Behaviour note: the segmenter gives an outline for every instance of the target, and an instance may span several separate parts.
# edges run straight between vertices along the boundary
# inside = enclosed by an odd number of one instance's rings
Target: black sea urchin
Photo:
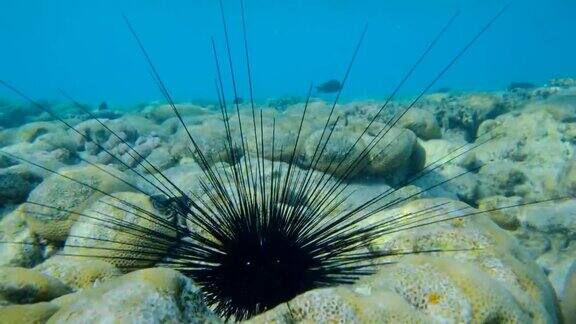
[[[263,111],[254,105],[243,2],[239,1],[242,8],[242,27],[250,97],[250,116],[246,122],[236,99],[234,113],[229,112],[222,80],[221,66],[213,40],[212,45],[217,76],[215,83],[225,135],[225,161],[230,161],[230,168],[217,168],[201,148],[196,137],[191,134],[138,36],[128,21],[128,26],[149,65],[154,80],[185,131],[193,153],[204,174],[199,181],[202,194],[188,192],[186,188],[180,188],[122,137],[80,104],[75,105],[98,122],[108,132],[129,148],[128,155],[136,161],[140,169],[131,166],[86,134],[78,130],[43,105],[30,98],[8,83],[0,81],[4,85],[63,123],[75,133],[96,145],[129,172],[133,173],[154,190],[154,194],[99,165],[86,160],[84,162],[117,179],[139,192],[147,194],[158,209],[164,211],[161,215],[117,197],[95,186],[7,152],[3,154],[38,167],[96,191],[109,198],[110,206],[124,211],[161,229],[157,230],[105,214],[75,213],[101,225],[132,236],[154,237],[154,243],[149,246],[140,246],[136,265],[124,266],[125,270],[138,269],[158,260],[190,277],[202,287],[207,302],[223,318],[245,319],[287,301],[304,292],[314,288],[352,282],[361,276],[372,273],[376,265],[386,263],[384,257],[401,254],[429,252],[434,250],[372,252],[368,247],[371,242],[382,235],[450,219],[452,215],[440,210],[444,204],[409,214],[368,222],[370,216],[464,174],[460,174],[405,197],[391,198],[398,189],[389,189],[350,207],[346,205],[351,194],[349,181],[362,171],[370,153],[385,153],[395,138],[388,140],[390,130],[476,41],[505,10],[500,11],[430,82],[416,99],[376,131],[367,145],[360,147],[359,142],[406,81],[454,20],[455,15],[427,48],[402,81],[343,155],[330,155],[327,148],[341,120],[333,114],[342,89],[338,91],[311,159],[303,163],[297,156],[312,91],[310,87],[294,141],[288,145],[277,142],[277,124],[264,125]],[[105,245],[97,247],[67,244],[82,251],[62,253],[75,256],[114,258],[100,254],[100,249],[130,253],[134,248],[129,242],[85,236],[75,236],[86,241],[97,241]],[[400,183],[399,188],[412,183],[448,162],[493,139],[489,133],[476,143],[459,147]],[[220,2],[227,57],[235,99],[238,97],[226,22]],[[364,29],[341,82],[345,84],[365,34]],[[328,173],[314,172],[321,160],[327,165]],[[58,211],[63,209],[30,201],[26,203]],[[461,217],[480,213],[474,211],[457,215]]]

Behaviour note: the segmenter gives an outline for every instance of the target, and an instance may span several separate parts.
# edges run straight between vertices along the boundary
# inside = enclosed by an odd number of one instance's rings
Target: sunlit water
[[[127,15],[142,38],[169,87],[179,100],[215,98],[213,83],[215,75],[209,37],[216,37],[221,56],[224,52],[217,1],[94,1],[88,2],[35,0],[29,1],[3,0],[0,12],[0,38],[2,45],[0,56],[0,76],[24,88],[37,98],[59,98],[58,89],[64,89],[79,99],[95,103],[103,100],[125,104],[154,100],[160,96],[149,76],[142,58],[121,17]],[[321,0],[273,1],[246,1],[247,23],[256,97],[263,98],[291,95],[305,95],[308,84],[341,77],[364,24],[369,23],[368,34],[343,95],[345,99],[385,97],[453,13],[461,11],[460,16],[419,71],[402,91],[408,95],[415,94],[484,23],[507,2],[499,0],[481,1],[373,1]],[[573,17],[576,13],[576,2],[568,0],[529,0],[514,2],[511,8],[437,86],[457,89],[502,89],[515,80],[542,84],[552,77],[569,76],[576,73]],[[243,54],[241,50],[239,6],[236,1],[224,1],[229,22],[233,53],[240,80],[240,96],[247,97]]]

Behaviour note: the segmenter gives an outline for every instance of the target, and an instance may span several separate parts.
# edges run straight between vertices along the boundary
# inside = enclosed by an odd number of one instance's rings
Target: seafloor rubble
[[[437,249],[454,251],[394,257],[395,263],[353,285],[311,290],[279,306],[253,318],[251,322],[421,322],[487,322],[534,323],[576,322],[576,264],[576,200],[564,200],[512,209],[498,210],[383,236],[369,248],[376,250],[414,250]],[[154,268],[123,274],[117,267],[152,267],[162,260],[138,260],[139,247],[153,243],[154,237],[135,237],[109,227],[99,227],[73,213],[24,204],[27,199],[80,213],[101,212],[129,221],[130,212],[110,208],[109,197],[41,169],[0,155],[0,241],[31,244],[0,244],[0,323],[76,323],[86,321],[118,322],[220,322],[203,303],[197,284],[172,269]],[[470,209],[490,210],[505,206],[576,194],[576,79],[557,79],[542,87],[512,87],[505,91],[489,93],[436,93],[426,96],[399,121],[380,145],[387,150],[372,150],[362,174],[356,176],[352,185],[359,197],[404,185],[406,178],[466,143],[482,143],[490,135],[494,138],[399,190],[398,195],[414,196],[404,204],[381,212],[364,221],[369,222],[396,214],[420,210],[446,200]],[[82,162],[80,158],[97,163],[114,174],[127,168],[93,144],[97,142],[143,174],[147,173],[129,153],[128,147],[85,114],[69,104],[46,103],[89,138],[91,142],[30,106],[0,101],[0,149],[77,179],[88,181],[103,190],[151,211],[156,208],[147,196],[137,192],[118,179]],[[201,194],[198,177],[202,173],[188,144],[187,135],[175,118],[170,107],[159,102],[127,110],[101,109],[94,113],[181,188]],[[227,168],[222,117],[214,107],[185,103],[177,105],[191,132],[215,168]],[[326,158],[316,165],[317,172],[337,173],[327,159],[344,154],[382,103],[375,100],[341,104],[335,109],[340,121],[327,147]],[[289,158],[282,149],[293,145],[304,103],[292,100],[271,100],[263,116],[264,133],[271,134],[273,119],[276,126],[275,156],[287,162]],[[329,103],[317,99],[310,104],[295,164],[305,167],[313,156],[329,110]],[[57,253],[80,254],[103,243],[82,241],[85,235],[132,244],[133,252],[91,249],[94,258],[66,257]],[[389,118],[406,106],[406,102],[394,102],[364,136],[357,150],[362,150]],[[468,170],[474,171],[425,192],[419,191]],[[255,144],[249,135],[245,154],[255,153]],[[130,221],[144,227],[158,226],[144,219]],[[240,136],[233,115],[231,123],[233,136]],[[135,177],[131,180],[150,191],[144,180]],[[264,159],[271,157],[272,146],[266,143]],[[249,110],[244,108],[242,116],[249,121]],[[356,196],[351,197],[348,205],[354,205]]]

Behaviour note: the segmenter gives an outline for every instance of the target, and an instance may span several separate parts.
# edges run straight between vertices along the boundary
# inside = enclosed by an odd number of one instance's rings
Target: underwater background
[[[0,0],[0,324],[37,323],[331,323],[576,323],[576,41],[576,0],[429,0],[316,0],[30,1]],[[216,70],[212,39],[220,69]]]
[[[0,36],[3,46],[0,63],[2,77],[24,87],[37,98],[59,98],[58,88],[62,88],[80,100],[95,103],[105,100],[112,103],[131,104],[158,99],[159,95],[121,17],[122,13],[127,15],[143,39],[170,89],[178,100],[214,99],[214,69],[211,57],[210,38],[222,34],[216,0],[185,1],[117,1],[107,0],[90,2],[33,0],[29,1],[3,0],[0,15]],[[354,43],[365,24],[370,24],[367,37],[343,95],[345,99],[384,98],[453,13],[460,9],[461,15],[419,71],[403,89],[403,94],[412,95],[422,88],[439,66],[472,36],[506,1],[445,0],[441,1],[316,0],[276,1],[255,0],[246,3],[250,47],[253,63],[255,95],[262,99],[278,96],[304,96],[309,82],[317,84],[341,76]],[[442,80],[437,86],[463,90],[493,90],[505,88],[510,82],[518,81],[542,84],[554,77],[575,75],[576,71],[573,17],[576,13],[576,2],[569,0],[526,0],[514,2],[512,7],[487,35]],[[240,28],[231,28],[230,34],[237,65],[243,64],[240,47]],[[238,12],[238,3],[229,0],[226,13]],[[240,26],[240,17],[231,14],[229,26]],[[240,95],[247,97],[245,84],[241,83]]]

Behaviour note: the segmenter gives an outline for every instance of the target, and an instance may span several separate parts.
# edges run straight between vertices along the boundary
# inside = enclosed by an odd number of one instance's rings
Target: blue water
[[[127,15],[140,35],[164,79],[177,100],[214,97],[214,67],[210,49],[210,36],[216,37],[220,54],[224,55],[222,30],[216,0],[172,1],[135,0],[131,1],[0,0],[0,78],[11,82],[37,98],[59,98],[58,89],[62,88],[82,101],[97,102],[104,100],[117,104],[128,104],[159,99],[160,95],[148,74],[147,68],[121,17],[122,12]],[[495,0],[471,1],[446,0],[442,1],[324,0],[245,0],[255,91],[258,98],[305,94],[308,84],[341,77],[364,24],[369,23],[368,33],[344,94],[347,99],[384,97],[455,11],[461,10],[461,14],[449,32],[404,90],[405,95],[416,93],[506,2]],[[543,83],[552,77],[576,75],[576,44],[573,40],[575,32],[576,0],[524,0],[515,2],[509,10],[452,70],[436,86],[465,90],[502,89],[513,80]],[[247,98],[238,1],[224,0],[240,87],[240,96]],[[11,97],[8,91],[1,89],[0,97]]]

